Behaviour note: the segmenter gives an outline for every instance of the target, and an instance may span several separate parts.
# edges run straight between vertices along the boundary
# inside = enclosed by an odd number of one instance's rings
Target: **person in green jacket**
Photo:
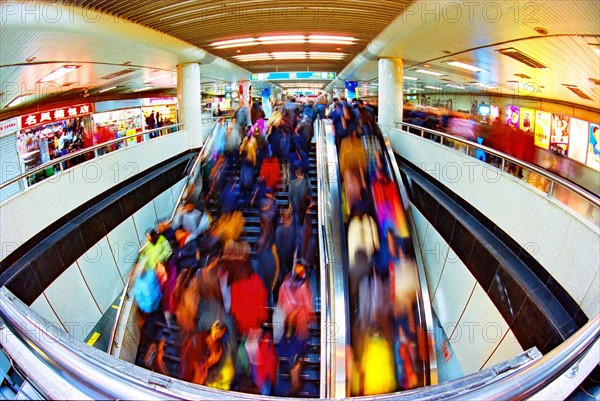
[[[156,230],[153,228],[146,231],[147,244],[141,253],[146,257],[145,265],[145,269],[152,270],[156,268],[157,263],[165,264],[173,252],[168,240],[162,235],[158,234]]]

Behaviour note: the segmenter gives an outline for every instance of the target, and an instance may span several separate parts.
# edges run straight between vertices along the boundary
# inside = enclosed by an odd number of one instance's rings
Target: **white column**
[[[402,60],[380,58],[378,62],[378,122],[384,128],[393,128],[396,122],[401,122],[403,109],[403,65]]]
[[[184,124],[184,128],[188,133],[191,147],[198,147],[202,145],[205,139],[201,135],[201,130],[202,122],[200,64],[192,62],[178,65],[177,68],[178,77],[177,94],[179,106],[179,110],[180,122]]]

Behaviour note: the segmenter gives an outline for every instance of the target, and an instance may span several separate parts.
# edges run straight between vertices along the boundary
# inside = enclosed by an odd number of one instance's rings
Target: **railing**
[[[396,123],[396,126],[404,132],[411,133],[426,138],[426,134],[441,144],[458,143],[468,155],[475,156],[475,149],[495,157],[499,165],[495,166],[503,171],[515,166],[526,171],[521,172],[523,176],[522,180],[547,194],[548,198],[553,198],[567,206],[596,226],[600,228],[600,198],[594,194],[557,175],[537,166],[494,149],[460,137],[406,123]]]
[[[129,135],[105,142],[101,144],[79,150],[57,158],[37,166],[1,184],[0,185],[0,190],[22,180],[27,180],[28,178],[43,172],[48,169],[58,166],[60,173],[68,168],[63,167],[63,164],[75,158],[94,153],[94,158],[101,157],[98,151],[104,150],[113,145],[120,149],[130,145],[130,141],[135,140],[135,145],[140,137],[142,142],[155,138],[149,138],[150,134],[164,132],[167,134],[174,132],[181,131],[178,128],[184,125],[179,123],[137,133]],[[36,184],[32,183],[27,185],[29,186]],[[171,131],[176,128],[178,131]]]
[[[349,337],[348,330],[346,301],[348,292],[344,273],[345,259],[347,253],[344,248],[345,241],[338,239],[345,237],[342,215],[340,187],[340,180],[335,143],[333,135],[328,133],[324,122],[319,119],[315,124],[317,128],[316,142],[318,167],[317,172],[318,185],[319,231],[321,240],[320,251],[322,278],[325,284],[321,286],[321,315],[323,334],[321,353],[322,375],[322,387],[321,398],[346,398],[346,348]]]

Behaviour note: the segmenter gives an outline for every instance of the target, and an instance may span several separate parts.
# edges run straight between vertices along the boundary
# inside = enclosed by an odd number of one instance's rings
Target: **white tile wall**
[[[42,294],[30,305],[31,309],[47,320],[56,327],[62,330],[65,330],[62,324],[48,302],[44,294]]]
[[[482,368],[483,369],[488,368],[502,362],[523,352],[524,351],[511,330],[509,330],[501,341],[497,348]]]
[[[443,272],[436,292],[432,303],[442,326],[446,331],[448,337],[452,341],[452,335],[453,329],[458,322],[476,283],[475,278],[451,249],[446,259]]]
[[[76,338],[83,341],[98,321],[102,315],[100,310],[94,301],[85,283],[77,263],[74,263],[47,288],[44,292],[66,330],[70,334]]]
[[[132,217],[129,217],[109,233],[107,237],[113,254],[118,266],[120,274],[124,281],[127,281],[129,273],[136,261],[140,247],[140,243]]]
[[[427,222],[426,228],[426,232],[424,236],[424,240],[421,245],[421,251],[423,256],[424,262],[427,267],[426,271],[427,283],[432,300],[435,296],[449,251],[449,247],[438,232]]]
[[[173,200],[171,192],[172,190],[168,189],[153,200],[154,205],[157,217],[159,221],[168,220],[172,214],[173,208]]]
[[[581,304],[589,289],[595,290],[596,300],[600,300],[600,286],[593,280],[598,274],[600,267],[600,247],[598,243],[598,237],[585,227],[572,221],[568,226],[564,242],[560,248],[560,254],[552,270],[553,276],[567,291],[576,301]],[[584,255],[595,262],[591,264],[580,264],[579,255]],[[595,246],[589,246],[595,242]]]
[[[76,261],[77,262],[89,288],[93,297],[103,313],[107,311],[114,301],[117,296],[121,293],[124,287],[124,281],[120,274],[118,269],[107,239],[103,238]]]
[[[414,221],[418,239],[422,247],[423,245],[427,227],[429,224],[428,220],[424,216],[415,206],[411,205],[410,210],[411,208],[411,213]]]
[[[146,231],[150,228],[156,228],[157,224],[157,218],[153,202],[149,202],[149,203],[145,205],[134,214],[133,218],[138,236],[143,244],[145,241],[145,235]]]
[[[479,371],[489,357],[494,351],[508,330],[508,325],[480,285],[477,284],[454,333],[450,340],[456,356],[459,361],[464,374],[467,375]],[[505,360],[515,355],[505,355]]]

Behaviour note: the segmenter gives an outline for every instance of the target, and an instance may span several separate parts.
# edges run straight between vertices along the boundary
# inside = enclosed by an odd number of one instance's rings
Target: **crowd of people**
[[[140,345],[144,350],[142,365],[165,374],[175,374],[184,380],[226,390],[245,389],[244,378],[251,377],[254,387],[262,394],[288,396],[298,394],[302,387],[301,371],[309,348],[310,329],[316,322],[313,294],[318,272],[318,243],[313,231],[311,184],[308,176],[310,147],[316,110],[307,105],[302,109],[289,102],[276,108],[268,121],[258,103],[240,106],[230,122],[221,118],[215,126],[210,155],[204,162],[199,178],[186,187],[183,203],[172,222],[164,222],[147,232],[147,244],[141,254],[142,272],[134,283],[134,296],[145,318],[145,333],[157,331],[156,321],[180,329],[176,345],[166,336],[145,334],[152,343]],[[166,348],[179,345],[179,366],[177,372],[169,371]],[[247,221],[258,217],[259,235],[254,244],[245,236]],[[288,191],[287,204],[278,203],[275,196],[283,191]]]
[[[419,331],[417,300],[418,278],[406,219],[397,186],[391,176],[391,170],[382,151],[381,134],[372,111],[361,100],[334,99],[329,114],[335,135],[339,158],[339,167],[342,184],[343,207],[347,233],[348,265],[348,280],[351,345],[348,358],[348,378],[349,394],[360,396],[379,394],[414,388],[423,385],[422,361],[427,359],[426,350],[418,345],[423,336]]]

